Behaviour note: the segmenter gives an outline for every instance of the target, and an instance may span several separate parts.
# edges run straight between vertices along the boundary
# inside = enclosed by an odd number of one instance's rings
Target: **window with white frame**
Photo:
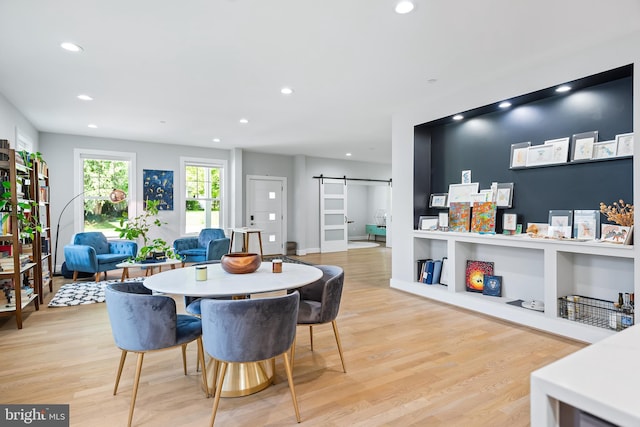
[[[186,234],[194,234],[205,228],[224,228],[223,202],[223,185],[224,167],[223,163],[214,161],[207,162],[183,159],[183,171],[185,191],[185,206],[184,225]]]

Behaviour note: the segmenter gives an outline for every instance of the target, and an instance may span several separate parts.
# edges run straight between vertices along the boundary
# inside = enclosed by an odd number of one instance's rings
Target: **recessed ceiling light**
[[[249,122],[249,120],[245,118],[241,118],[239,121],[239,123],[244,124],[248,124]]]
[[[284,87],[281,89],[281,93],[285,95],[290,95],[294,92],[292,88],[288,87]]]
[[[59,46],[66,50],[72,52],[82,52],[83,50],[84,49],[80,46],[73,43],[68,42],[64,42]]]
[[[98,126],[94,124],[88,124],[88,126],[89,128],[96,129]]]
[[[162,124],[166,124],[167,122],[164,120],[163,120],[158,121]]]
[[[217,143],[221,142],[221,139],[219,138],[213,138],[213,139],[212,141]]]
[[[465,117],[459,114],[458,114],[454,116],[453,115],[453,120],[454,120],[458,121],[463,119]]]
[[[81,94],[77,96],[78,99],[86,101],[91,101],[94,99],[90,96],[85,94]]]
[[[408,0],[401,0],[396,4],[395,8],[395,12],[399,14],[405,14],[411,12],[414,8],[415,7],[412,1]]]
[[[504,101],[499,104],[500,109],[501,108],[507,108],[511,107],[512,104],[511,103],[507,101]]]
[[[348,157],[352,156],[352,153],[346,153],[347,158]]]
[[[438,80],[435,78],[429,78],[427,81],[427,83],[432,84],[436,83]]]
[[[556,92],[561,92],[559,93],[570,91],[571,89],[571,87],[567,85],[561,85],[563,86],[559,86],[556,90]]]

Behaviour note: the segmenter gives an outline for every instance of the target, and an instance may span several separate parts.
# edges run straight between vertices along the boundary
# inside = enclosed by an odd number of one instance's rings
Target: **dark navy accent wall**
[[[518,213],[518,223],[547,222],[549,209],[598,209],[600,201],[610,203],[621,198],[632,204],[632,158],[547,166],[513,170],[509,169],[511,144],[530,141],[532,145],[543,144],[545,140],[568,137],[572,134],[598,130],[599,141],[612,140],[616,135],[633,131],[633,114],[632,107],[633,77],[629,76],[586,87],[561,95],[555,95],[500,111],[482,114],[459,122],[447,122],[440,120],[416,126],[414,167],[415,189],[415,224],[419,215],[436,215],[438,211],[428,209],[429,193],[447,193],[449,184],[460,182],[462,170],[472,170],[472,182],[480,182],[480,189],[489,189],[491,182],[514,182],[513,209],[499,210],[498,220],[502,213]]]

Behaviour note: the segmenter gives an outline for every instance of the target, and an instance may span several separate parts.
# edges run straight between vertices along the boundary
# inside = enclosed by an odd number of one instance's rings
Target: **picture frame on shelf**
[[[571,140],[571,161],[587,160],[591,160],[593,156],[593,146],[598,140],[598,131],[591,131],[589,132],[585,132],[572,135]]]
[[[582,240],[595,240],[599,238],[600,230],[600,210],[574,210],[573,216],[574,238]]]
[[[525,231],[528,234],[534,236],[548,236],[549,223],[527,223],[527,227]]]
[[[513,169],[518,168],[522,168],[526,167],[527,153],[528,149],[531,145],[531,142],[523,142],[519,143],[511,144],[510,168]]]
[[[505,234],[515,234],[517,227],[517,214],[509,213],[504,213],[503,216],[503,232],[505,232]]]
[[[549,210],[548,232],[547,235],[554,238],[572,238],[573,221],[573,212],[570,210]]]
[[[569,142],[571,138],[567,137],[544,141],[544,144],[553,146],[552,163],[558,164],[567,162],[569,149]]]
[[[595,159],[600,159],[611,158],[616,157],[617,151],[617,140],[611,140],[609,141],[603,141],[594,143],[593,147],[593,151],[592,158]]]
[[[472,205],[475,203],[480,203],[490,201],[490,194],[491,196],[490,190],[487,194],[487,192],[481,192],[483,191],[480,192],[475,194],[471,194],[469,197],[469,201]]]
[[[497,207],[494,202],[477,202],[473,204],[471,226],[471,232],[484,233],[495,233]]]
[[[419,230],[428,231],[433,231],[438,229],[438,217],[436,216],[421,216],[419,217],[418,228]]]
[[[527,155],[526,166],[528,167],[546,165],[553,163],[554,146],[550,145],[543,145],[532,146],[528,148]]]
[[[470,195],[478,193],[479,183],[475,183],[463,184],[450,184],[449,189],[447,203],[448,207],[450,207],[451,203],[466,202],[470,202]]]
[[[430,196],[429,204],[429,208],[445,208],[447,207],[447,203],[448,193],[432,193]]]
[[[470,228],[471,210],[469,202],[452,202],[449,211],[449,230],[456,232],[469,232]]]
[[[514,183],[498,183],[497,186],[496,204],[498,208],[511,208],[513,203],[513,195]]]
[[[615,140],[617,143],[617,156],[632,156],[634,153],[634,133],[626,133],[624,134],[620,134],[616,135]]]
[[[601,224],[601,240],[605,242],[611,243],[622,244],[630,244],[632,238],[633,230],[633,226],[623,226],[615,224]]]
[[[447,212],[440,212],[438,215],[438,228],[440,231],[444,231],[448,230],[449,224],[449,213]]]
[[[484,279],[485,275],[494,275],[494,262],[471,260],[467,260],[465,272],[465,287],[468,292],[473,292],[482,293],[484,288]]]
[[[501,297],[502,283],[502,276],[498,276],[485,274],[483,281],[483,289],[482,291],[483,295],[498,297]]]
[[[464,184],[470,184],[471,182],[471,170],[463,170],[461,173],[461,183]]]

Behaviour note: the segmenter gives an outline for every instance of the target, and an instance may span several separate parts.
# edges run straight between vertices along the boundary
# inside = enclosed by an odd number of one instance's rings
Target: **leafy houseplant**
[[[31,215],[31,209],[37,205],[37,202],[27,201],[18,201],[17,204],[18,208],[16,212],[16,218],[19,224],[20,238],[29,243],[32,241],[36,231],[42,232],[42,228],[35,216]],[[11,205],[11,181],[2,181],[2,194],[0,194],[0,212],[5,211],[7,207]]]
[[[119,233],[119,237],[131,240],[142,238],[144,245],[140,248],[135,260],[139,261],[155,259],[172,258],[176,258],[176,255],[166,241],[160,238],[151,239],[147,236],[153,226],[160,227],[164,224],[157,216],[158,212],[159,201],[147,200],[145,212],[133,219],[129,219],[124,216],[120,219],[119,226],[115,230]]]

